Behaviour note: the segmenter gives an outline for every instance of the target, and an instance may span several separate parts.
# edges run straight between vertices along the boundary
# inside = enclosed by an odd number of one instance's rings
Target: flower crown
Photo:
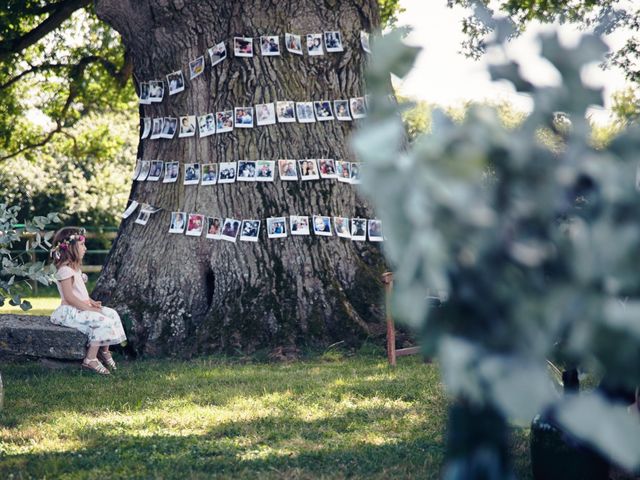
[[[60,260],[61,256],[60,251],[67,251],[69,247],[77,242],[83,242],[86,238],[84,234],[85,232],[83,228],[79,233],[71,235],[67,238],[60,241],[50,250],[50,255],[54,256],[56,260]]]

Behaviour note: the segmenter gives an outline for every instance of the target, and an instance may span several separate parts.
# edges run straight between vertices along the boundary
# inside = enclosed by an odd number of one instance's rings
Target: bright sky
[[[460,23],[468,11],[459,7],[452,9],[446,8],[446,0],[400,0],[406,10],[399,18],[399,25],[411,25],[414,30],[408,39],[408,43],[424,47],[415,69],[405,81],[398,84],[401,93],[419,99],[445,106],[456,106],[467,100],[488,101],[494,102],[504,100],[511,102],[517,108],[525,110],[530,109],[531,104],[528,97],[516,93],[508,82],[492,83],[486,69],[488,58],[476,62],[460,53],[463,36]],[[532,25],[522,37],[511,42],[509,50],[522,65],[524,74],[534,83],[549,84],[558,81],[558,76],[554,69],[542,61],[537,61],[539,47],[536,41],[536,35],[546,29],[553,29],[548,26]],[[585,79],[591,84],[605,87],[606,108],[610,108],[610,94],[625,87],[625,81],[621,71],[603,71],[595,65],[586,72]],[[570,26],[559,26],[561,39],[567,43],[576,42],[580,34],[577,28]],[[628,35],[624,32],[618,32],[606,39],[610,46],[615,49],[623,44]],[[593,109],[591,113],[597,122],[607,121],[609,110]]]

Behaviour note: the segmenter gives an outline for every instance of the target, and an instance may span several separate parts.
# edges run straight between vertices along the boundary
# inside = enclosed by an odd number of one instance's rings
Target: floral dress
[[[107,307],[101,307],[101,312],[80,310],[68,304],[64,297],[60,283],[64,279],[72,278],[72,291],[79,300],[88,301],[89,297],[85,284],[87,277],[78,270],[74,270],[68,266],[60,266],[55,276],[57,285],[62,301],[61,305],[53,312],[50,319],[53,324],[69,327],[78,330],[88,336],[88,345],[94,345],[105,346],[119,344],[126,341],[126,336],[119,316],[115,310]]]

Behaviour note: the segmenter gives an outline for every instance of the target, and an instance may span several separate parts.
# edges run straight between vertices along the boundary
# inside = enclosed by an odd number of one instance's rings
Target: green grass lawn
[[[438,478],[443,460],[447,404],[436,365],[422,363],[417,357],[403,358],[395,370],[388,367],[382,354],[330,359],[323,357],[287,364],[242,363],[228,359],[206,358],[189,361],[167,360],[123,361],[117,374],[107,379],[75,369],[51,370],[37,364],[9,364],[2,367],[5,386],[5,407],[0,413],[0,478],[85,479],[89,478],[184,479],[226,478],[233,479],[339,479]],[[528,478],[527,432],[522,430],[514,437],[513,449],[520,478]]]

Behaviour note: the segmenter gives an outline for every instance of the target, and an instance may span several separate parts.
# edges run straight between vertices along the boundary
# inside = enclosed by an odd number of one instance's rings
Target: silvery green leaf
[[[612,459],[621,466],[629,470],[637,469],[640,465],[640,422],[628,412],[625,405],[611,403],[597,393],[589,393],[578,396],[566,397],[556,410],[556,417],[561,425],[578,438],[590,444]]]
[[[475,367],[482,354],[476,345],[458,337],[446,336],[440,339],[438,354],[442,367],[442,372],[447,389],[451,395],[457,396],[468,399],[470,401],[481,405],[485,403],[486,397],[486,393],[480,379],[476,373]]]
[[[369,163],[372,168],[381,165],[391,164],[395,162],[405,135],[404,129],[401,123],[394,119],[389,119],[358,133],[353,139],[353,145],[358,157]]]
[[[404,31],[399,30],[395,30],[390,33],[381,37],[375,39],[373,45],[371,66],[368,70],[368,76],[376,81],[389,81],[389,72],[400,78],[404,78],[412,68],[418,55],[422,49],[418,47],[407,46],[403,40]]]
[[[519,64],[514,61],[503,64],[490,66],[489,70],[492,80],[502,80],[502,79],[510,81],[519,92],[530,92],[534,89],[532,84],[521,76]]]
[[[510,419],[527,425],[533,417],[559,398],[552,382],[547,372],[546,365],[524,360],[515,356],[503,355],[505,356],[496,355],[484,358],[479,365],[479,375],[488,386],[488,395],[494,405],[498,406],[503,413]]]

